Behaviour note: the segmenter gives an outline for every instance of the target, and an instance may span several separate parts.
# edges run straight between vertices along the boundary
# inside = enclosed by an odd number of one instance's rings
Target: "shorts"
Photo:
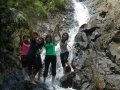
[[[28,63],[27,55],[21,55],[21,59],[22,65],[23,68],[27,67]]]
[[[60,54],[61,62],[63,67],[65,67],[65,65],[68,61],[69,52],[67,51],[65,52]]]
[[[29,55],[28,58],[29,62],[28,65],[28,74],[31,75],[33,71],[34,75],[35,74],[40,70],[41,67],[42,69],[42,65],[41,56],[40,55],[36,55],[32,54],[34,55]]]
[[[56,55],[46,55],[45,58],[45,64],[44,77],[47,77],[49,68],[50,63],[51,65],[52,76],[56,76],[56,63],[57,59],[56,61]]]

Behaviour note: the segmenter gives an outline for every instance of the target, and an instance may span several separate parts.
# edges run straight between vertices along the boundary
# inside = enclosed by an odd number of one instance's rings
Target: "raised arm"
[[[56,28],[55,28],[57,33],[60,38],[62,38],[61,34],[60,33],[60,27],[61,21],[59,21],[56,26]],[[62,22],[65,21],[65,17],[64,19],[63,17]]]
[[[55,38],[55,34],[56,32],[61,39],[60,31],[59,33],[60,27],[59,29],[60,24],[59,21],[56,25],[52,34],[53,38]]]
[[[55,42],[55,28],[51,34],[52,37]]]
[[[20,41],[20,46],[22,44],[23,40],[22,28],[21,30],[20,28],[20,37],[19,35]]]
[[[58,30],[56,30],[59,37],[61,38],[61,35],[59,30],[60,30],[59,24],[57,24],[57,28],[56,29]]]
[[[29,26],[29,30],[30,38],[32,38],[32,34],[33,32],[32,27],[32,23],[30,21],[28,24]]]

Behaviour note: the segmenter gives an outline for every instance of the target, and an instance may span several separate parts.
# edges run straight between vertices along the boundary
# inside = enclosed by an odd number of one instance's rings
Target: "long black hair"
[[[27,38],[28,40],[29,36],[27,35],[23,35],[23,39],[26,39]]]
[[[50,43],[47,41],[47,38],[50,38],[50,42],[52,42],[52,36],[48,34],[49,35],[46,35],[45,39],[46,43]]]
[[[68,40],[69,38],[69,34],[66,32],[62,34],[62,42],[64,42]],[[67,35],[66,39],[63,39],[64,34],[65,35]]]
[[[42,48],[44,45],[44,39],[41,37],[39,38],[37,43],[39,48]]]

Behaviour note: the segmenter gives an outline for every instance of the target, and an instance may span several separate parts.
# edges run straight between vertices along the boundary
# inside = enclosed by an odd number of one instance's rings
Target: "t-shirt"
[[[30,44],[27,44],[23,42],[21,46],[21,55],[28,55],[29,50],[30,46]]]
[[[44,44],[44,46],[46,50],[46,55],[56,55],[55,48],[55,44],[53,40],[52,42]]]
[[[64,53],[68,51],[67,46],[67,42],[64,42],[64,44],[61,40],[60,45],[61,53]]]
[[[37,45],[36,40],[32,39],[31,40],[31,41],[29,53],[30,56],[36,56],[37,53],[38,55],[39,50],[38,43]]]

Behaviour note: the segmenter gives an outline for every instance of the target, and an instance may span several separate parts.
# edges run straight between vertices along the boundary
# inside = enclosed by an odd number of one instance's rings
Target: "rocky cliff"
[[[87,24],[88,25],[87,28],[83,25],[84,26],[80,28],[78,33],[76,36],[75,41],[79,43],[80,50],[77,53],[77,57],[76,54],[74,55],[73,64],[76,68],[75,67],[75,72],[68,75],[68,77],[64,77],[61,79],[62,85],[62,86],[67,87],[73,86],[72,87],[77,89],[78,90],[120,90],[120,85],[119,87],[120,81],[120,15],[119,17],[120,9],[120,1],[118,0],[79,0],[79,1],[84,3],[88,8],[91,15],[91,19],[90,20]],[[72,82],[71,84],[69,83],[69,84],[66,82]]]

